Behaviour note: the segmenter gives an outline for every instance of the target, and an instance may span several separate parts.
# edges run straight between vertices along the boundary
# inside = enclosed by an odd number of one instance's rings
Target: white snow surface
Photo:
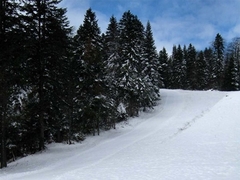
[[[9,164],[7,168],[0,170],[0,179],[3,180],[240,180],[240,92],[197,91],[169,90],[162,89],[159,104],[152,112],[142,113],[139,117],[130,119],[127,122],[118,124],[116,129],[101,133],[100,136],[89,137],[81,143],[76,143],[72,145],[54,143],[47,146],[47,149],[43,152],[23,158]]]

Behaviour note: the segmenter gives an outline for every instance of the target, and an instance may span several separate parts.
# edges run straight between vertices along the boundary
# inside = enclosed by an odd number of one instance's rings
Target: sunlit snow
[[[151,112],[143,113],[138,118],[133,118],[123,123],[118,124],[116,129],[101,133],[100,136],[92,137],[88,137],[84,142],[72,145],[60,144],[50,144],[46,151],[20,159],[14,162],[9,164],[7,168],[0,170],[0,180],[7,180],[227,180],[239,180],[240,174],[240,92],[197,91],[169,90],[161,90],[161,99],[158,106]]]

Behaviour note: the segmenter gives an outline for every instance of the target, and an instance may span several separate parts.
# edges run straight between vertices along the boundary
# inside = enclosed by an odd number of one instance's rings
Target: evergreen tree
[[[8,145],[6,140],[9,135],[8,130],[15,110],[14,109],[18,104],[18,102],[14,105],[11,100],[15,99],[19,91],[19,87],[21,83],[22,79],[22,63],[21,59],[23,56],[23,51],[21,43],[22,39],[21,38],[23,34],[20,27],[20,20],[18,11],[19,11],[17,2],[10,0],[1,0],[0,3],[0,138],[0,156],[0,168],[7,167],[8,151],[7,147]]]
[[[50,139],[60,127],[59,123],[62,118],[61,99],[61,90],[63,86],[61,79],[64,65],[64,60],[66,56],[69,43],[69,38],[68,36],[71,31],[68,25],[68,22],[65,16],[66,10],[58,7],[57,6],[60,1],[48,1],[44,0],[30,1],[24,1],[24,4],[22,8],[26,35],[26,51],[28,52],[27,65],[28,78],[29,102],[31,105],[27,111],[26,116],[30,115],[30,117],[25,117],[26,121],[36,124],[35,131],[38,132],[38,143],[39,141],[38,149],[41,150],[45,148],[44,141]]]
[[[204,55],[204,58],[207,64],[207,88],[210,89],[208,88],[213,88],[213,85],[214,81],[213,83],[214,78],[212,77],[214,77],[213,70],[214,69],[213,62],[213,52],[211,48],[205,48],[204,53],[203,51]]]
[[[100,33],[100,30],[98,26],[95,13],[91,9],[87,9],[83,24],[78,28],[77,34],[74,38],[77,46],[75,55],[78,59],[81,64],[81,68],[79,72],[79,84],[78,95],[79,107],[81,111],[79,119],[83,119],[81,123],[83,125],[82,130],[84,133],[88,133],[92,132],[94,136],[97,129],[99,135],[100,122],[103,115],[105,105],[106,101],[106,97],[104,93],[105,85],[103,77],[104,68],[103,68],[102,45]]]
[[[180,45],[177,46],[179,47],[173,46],[172,63],[172,71],[171,80],[172,86],[170,87],[174,89],[183,88],[183,78],[185,73],[184,70],[185,69],[183,65],[183,53],[182,49]]]
[[[238,82],[240,85],[240,37],[237,37],[233,39],[232,42],[230,42],[229,46],[228,44],[227,53],[228,57],[233,57],[234,61],[236,61],[237,65],[238,75]]]
[[[163,82],[163,86],[166,88],[170,87],[169,86],[169,80],[170,82],[169,77],[170,79],[169,74],[168,55],[166,50],[163,46],[163,48],[159,53],[159,66],[158,71],[160,75],[161,78],[162,76],[162,79],[161,79],[159,84],[161,84],[161,82]]]
[[[239,72],[240,72],[239,68],[240,68],[239,64],[240,62],[240,38],[234,38],[227,48],[226,60],[224,68],[224,78],[222,90],[239,90],[240,76]]]
[[[201,51],[197,54],[196,65],[196,78],[197,82],[196,85],[196,89],[201,90],[203,90],[207,88],[207,80],[208,76],[207,63],[205,57],[204,59],[204,55],[203,51]]]
[[[142,56],[143,52],[144,32],[144,28],[142,24],[138,19],[136,15],[135,17],[130,11],[124,13],[120,21],[120,57],[121,61],[120,68],[120,73],[117,80],[118,84],[117,86],[119,90],[119,95],[122,101],[121,103],[126,107],[126,111],[129,116],[134,116],[138,114],[139,109],[141,106],[141,101],[144,96],[143,92],[145,85],[141,78],[142,76],[141,74],[143,70],[143,58]]]
[[[158,57],[153,37],[153,34],[151,28],[150,22],[148,21],[145,32],[144,44],[143,45],[144,50],[143,55],[143,60],[142,65],[143,63],[143,69],[141,73],[143,82],[144,82],[145,86],[143,94],[144,98],[141,103],[143,107],[152,107],[157,99],[158,99],[159,93],[159,88],[164,86],[162,80],[161,82],[162,79],[158,71],[159,64],[158,59]]]
[[[212,66],[214,67],[213,69],[212,76],[214,84],[213,83],[213,88],[220,89],[222,85],[223,80],[223,76],[224,58],[224,42],[222,36],[218,33],[216,36],[212,46],[213,50],[214,57],[213,58],[213,62]]]
[[[171,56],[173,55],[169,56],[168,61],[168,77],[169,75],[168,82],[168,88],[171,89],[172,88],[172,84],[173,72],[173,56]]]
[[[122,111],[117,111],[120,104],[119,92],[117,86],[118,83],[117,80],[120,73],[120,54],[119,37],[120,39],[119,25],[115,17],[113,15],[110,19],[110,22],[107,29],[106,34],[104,37],[104,42],[105,46],[104,47],[104,51],[106,55],[105,60],[105,70],[106,74],[105,77],[107,86],[108,94],[109,99],[113,102],[111,110],[110,109],[111,114],[109,114],[108,120],[113,127],[115,127],[115,122],[119,119],[125,119],[123,118],[127,115],[126,114],[121,112]]]
[[[239,84],[238,69],[238,65],[236,60],[232,57],[230,57],[230,58],[226,63],[225,67],[224,80],[222,89],[228,91],[234,91],[239,90]]]
[[[183,72],[184,74],[182,76],[183,82],[182,83],[183,89],[187,89],[187,82],[188,84],[187,79],[187,65],[188,53],[186,45],[184,45],[183,50]]]
[[[186,86],[187,84],[186,88],[188,89],[192,89],[192,90],[197,88],[196,66],[196,57],[197,53],[194,46],[191,44],[189,44],[187,51],[186,68],[186,83],[187,81]]]

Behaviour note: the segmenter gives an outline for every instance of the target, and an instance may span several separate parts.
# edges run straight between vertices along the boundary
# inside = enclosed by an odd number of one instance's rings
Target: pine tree
[[[119,92],[117,87],[118,81],[117,83],[117,79],[120,73],[120,54],[119,37],[120,39],[119,25],[115,17],[113,15],[110,19],[110,22],[107,29],[106,34],[104,37],[104,49],[103,47],[106,57],[104,58],[105,70],[105,76],[107,87],[108,99],[112,99],[110,100],[112,101],[109,112],[111,112],[108,117],[110,123],[115,129],[115,122],[119,119],[123,119],[127,115],[121,112],[117,111],[120,104]]]
[[[183,61],[182,65],[183,69],[182,67],[183,71],[182,80],[182,85],[183,89],[187,89],[188,85],[186,84],[188,83],[187,80],[187,65],[188,53],[186,45],[184,45],[183,50]]]
[[[144,44],[143,45],[144,50],[143,55],[143,59],[142,63],[143,65],[143,69],[141,73],[143,82],[145,84],[145,88],[143,90],[143,94],[144,98],[141,103],[144,108],[147,107],[153,107],[155,103],[159,96],[159,88],[164,86],[162,81],[161,83],[161,77],[158,71],[159,64],[158,59],[158,57],[153,37],[153,34],[151,28],[150,22],[148,21],[145,32]]]
[[[95,13],[91,9],[87,9],[83,24],[78,28],[77,34],[74,38],[76,42],[76,56],[81,64],[81,68],[79,74],[79,79],[78,100],[80,104],[79,106],[81,110],[80,119],[82,119],[83,131],[84,133],[88,133],[92,132],[94,136],[97,129],[99,135],[100,122],[103,115],[103,110],[105,106],[106,101],[106,97],[104,93],[105,85],[103,77],[103,73],[104,71],[103,66],[102,45],[100,33],[100,30],[98,26]]]
[[[19,14],[18,3],[14,1],[8,0],[1,0],[0,3],[0,65],[0,125],[0,154],[1,152],[0,161],[0,168],[7,167],[7,142],[6,140],[9,135],[8,131],[10,124],[14,111],[14,104],[13,106],[12,101],[16,96],[18,94],[20,85],[22,80],[22,63],[21,59],[23,56],[23,51],[21,43],[22,39],[23,32],[21,31]],[[16,104],[17,107],[17,101]]]
[[[240,65],[239,67],[240,59],[240,38],[234,38],[230,43],[227,48],[226,59],[225,65],[224,68],[224,78],[222,90],[239,90],[240,86],[240,69],[239,71]]]
[[[213,76],[214,78],[213,69],[214,69],[213,62],[213,52],[211,48],[205,48],[204,52],[203,50],[204,56],[204,58],[207,64],[207,88],[210,89],[208,88],[213,88],[213,78],[214,80]]]
[[[196,78],[197,80],[196,85],[196,89],[201,90],[203,90],[207,88],[207,84],[208,72],[207,63],[205,57],[204,59],[204,55],[203,51],[201,51],[197,54],[196,65]]]
[[[233,57],[234,61],[236,61],[237,65],[238,73],[238,82],[240,85],[240,37],[235,37],[237,38],[233,38],[232,42],[230,42],[229,46],[228,44],[227,53],[228,57]]]
[[[186,68],[186,81],[187,87],[185,88],[190,89],[192,89],[193,90],[197,88],[196,66],[196,57],[197,53],[194,46],[191,44],[189,44],[187,51]]]
[[[119,90],[119,95],[122,100],[122,104],[126,107],[127,114],[130,116],[134,116],[138,114],[139,109],[141,106],[141,100],[143,97],[143,91],[146,85],[143,83],[141,73],[143,69],[142,58],[143,50],[144,32],[144,28],[142,24],[138,19],[136,15],[135,17],[130,11],[124,13],[119,23],[120,27],[120,57],[121,61],[120,68],[120,73],[118,77],[117,82],[119,82],[117,86]]]
[[[239,90],[239,84],[238,69],[238,65],[236,59],[233,58],[233,57],[229,57],[231,58],[226,62],[225,69],[223,85],[222,89],[228,91],[235,91]]]
[[[161,83],[162,81],[163,83],[163,87],[168,88],[169,88],[169,80],[170,82],[169,77],[170,79],[169,74],[169,68],[168,55],[166,50],[163,46],[163,48],[159,53],[159,64],[158,71],[160,75],[161,78],[162,76],[162,78],[159,83],[160,85]]]
[[[224,41],[221,35],[218,33],[216,36],[212,46],[214,55],[212,64],[213,68],[212,76],[214,84],[213,83],[213,88],[220,89],[222,85],[223,80],[223,76],[224,58],[224,49],[225,49],[224,45]]]
[[[61,74],[64,66],[64,57],[66,57],[69,39],[68,35],[71,31],[65,16],[66,10],[58,7],[57,6],[60,1],[48,1],[44,0],[30,1],[24,1],[24,4],[22,8],[26,35],[26,51],[29,52],[27,60],[27,65],[29,94],[29,101],[32,105],[30,109],[28,109],[30,117],[25,117],[30,121],[38,120],[35,122],[31,122],[37,124],[36,131],[39,132],[38,139],[39,144],[37,149],[41,150],[45,148],[44,144],[45,140],[50,139],[51,134],[56,132],[51,130],[59,127],[59,122],[61,118],[61,90],[63,86],[61,78]]]
[[[175,89],[179,88],[183,88],[183,79],[185,72],[184,73],[183,60],[183,53],[182,49],[180,45],[177,46],[179,47],[173,46],[172,61],[172,70],[171,81],[172,85],[171,88]]]

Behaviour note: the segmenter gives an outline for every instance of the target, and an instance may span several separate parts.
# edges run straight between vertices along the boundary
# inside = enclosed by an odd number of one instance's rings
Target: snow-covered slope
[[[87,138],[82,144],[69,145],[57,144],[51,144],[46,151],[38,154],[24,158],[10,164],[8,168],[0,170],[0,180],[43,180],[124,180],[214,180],[236,180],[240,179],[240,92],[194,91],[170,90],[161,90],[161,97],[162,99],[153,112],[143,113],[140,117],[131,119],[126,123],[119,124],[116,130],[111,130],[107,132],[103,132],[100,136]]]

